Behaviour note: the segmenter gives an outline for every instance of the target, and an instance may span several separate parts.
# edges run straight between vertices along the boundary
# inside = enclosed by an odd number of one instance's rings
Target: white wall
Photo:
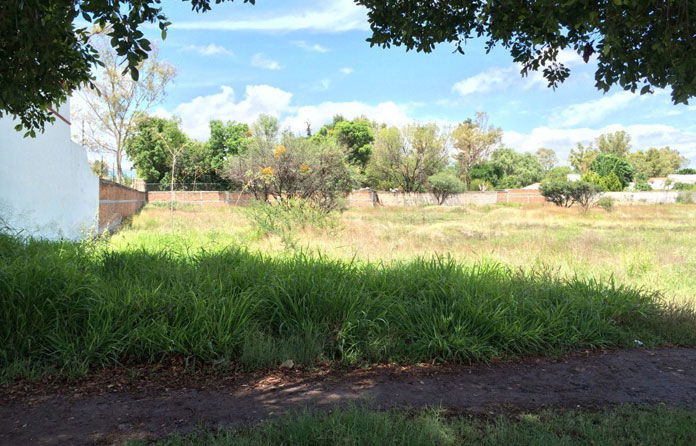
[[[99,203],[99,185],[97,177],[92,174],[85,149],[70,140],[70,126],[58,118],[54,124],[48,126],[43,134],[37,132],[36,138],[23,138],[23,132],[14,131],[15,122],[7,116],[0,119],[0,216],[10,228],[26,235],[51,239],[64,238],[76,240],[85,236],[95,227]],[[70,119],[69,104],[64,104],[58,111],[63,116]]]

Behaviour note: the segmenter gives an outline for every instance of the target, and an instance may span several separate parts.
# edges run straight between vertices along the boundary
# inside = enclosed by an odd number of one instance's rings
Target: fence
[[[219,191],[172,191],[149,191],[147,194],[149,203],[168,203],[172,201],[177,203],[209,205],[215,206],[236,205],[244,205],[253,199],[253,195],[248,193],[241,192]]]
[[[147,193],[107,180],[101,179],[99,186],[99,232],[109,231],[114,229],[126,218],[136,213],[144,206],[147,201]]]

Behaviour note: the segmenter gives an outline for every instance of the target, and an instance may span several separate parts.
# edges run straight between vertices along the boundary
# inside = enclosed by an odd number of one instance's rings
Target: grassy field
[[[461,263],[494,262],[527,270],[553,271],[563,275],[577,275],[584,278],[605,279],[614,278],[618,283],[661,291],[665,297],[687,303],[696,301],[696,225],[696,205],[641,205],[617,207],[611,214],[596,208],[586,215],[574,208],[570,209],[547,206],[511,207],[507,206],[463,207],[376,208],[352,209],[343,214],[333,229],[319,231],[308,229],[297,234],[298,244],[309,252],[319,252],[328,257],[350,260],[355,258],[372,261],[405,260],[418,256],[449,255]],[[189,207],[171,213],[166,208],[148,207],[134,221],[132,227],[117,234],[110,244],[120,250],[141,247],[149,250],[165,247],[181,251],[201,247],[211,250],[242,246],[258,252],[271,253],[285,250],[278,237],[261,235],[238,208]]]
[[[662,407],[645,408],[621,407],[593,413],[585,413],[578,411],[545,411],[538,414],[521,414],[515,417],[507,416],[483,418],[459,417],[444,417],[436,410],[417,413],[379,412],[356,407],[335,411],[331,413],[307,412],[292,414],[278,421],[267,422],[249,429],[212,434],[202,433],[198,435],[178,436],[154,443],[159,446],[202,445],[262,445],[277,444],[310,445],[424,445],[575,445],[579,444],[596,445],[692,445],[696,440],[696,412]]]
[[[261,234],[239,209],[181,209],[174,212],[155,207],[147,208],[113,238],[89,243],[23,241],[7,236],[0,236],[0,372],[5,379],[49,373],[72,374],[120,363],[151,361],[170,355],[181,355],[228,367],[250,370],[275,366],[288,359],[307,366],[325,360],[350,365],[390,361],[407,362],[429,361],[470,362],[604,346],[633,346],[637,338],[648,345],[696,345],[693,310],[668,304],[673,296],[683,303],[692,300],[694,285],[694,206],[622,208],[615,212],[578,215],[574,209],[501,207],[445,209],[439,208],[351,210],[326,230],[306,229],[296,234],[305,253],[289,252],[276,237]]]

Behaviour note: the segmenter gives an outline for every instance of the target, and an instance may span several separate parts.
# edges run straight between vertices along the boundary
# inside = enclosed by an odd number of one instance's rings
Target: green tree
[[[599,152],[597,149],[593,148],[592,144],[585,146],[579,142],[576,148],[570,150],[569,161],[571,165],[579,174],[586,174],[590,169],[591,164],[597,156]]]
[[[566,181],[568,175],[572,173],[572,169],[567,166],[559,166],[553,168],[547,172],[543,180],[544,181]]]
[[[210,156],[210,165],[213,170],[218,171],[222,171],[226,165],[227,159],[232,156],[242,154],[247,150],[250,143],[252,134],[247,124],[230,121],[224,123],[218,120],[214,120],[209,123],[210,129],[210,137],[208,141]]]
[[[110,43],[121,60],[118,65],[121,72],[130,74],[134,80],[138,80],[140,68],[152,49],[151,43],[143,34],[141,27],[156,23],[164,39],[170,23],[162,10],[162,0],[82,0],[78,1],[58,0],[3,0],[0,18],[0,54],[4,63],[0,66],[0,117],[7,114],[19,119],[18,130],[25,129],[29,135],[34,135],[36,130],[43,130],[45,123],[54,121],[48,105],[64,103],[70,94],[93,81],[93,68],[103,61],[90,32],[82,23],[93,24],[98,28],[106,30]],[[203,12],[210,9],[211,0],[187,0],[195,12]],[[256,0],[243,0],[252,4]],[[226,0],[214,0],[218,4]]]
[[[172,182],[171,167],[174,162],[170,148],[183,146],[188,140],[187,136],[180,130],[178,121],[146,116],[137,120],[134,130],[125,144],[125,151],[136,169],[137,175],[149,183]]]
[[[662,177],[677,172],[688,160],[677,151],[668,147],[661,148],[650,148],[644,151],[637,151],[628,155],[627,159],[634,168],[636,174],[646,178],[655,177]]]
[[[502,168],[493,162],[488,161],[473,165],[469,170],[470,184],[469,190],[478,190],[470,185],[473,180],[481,180],[487,182],[493,186],[497,186],[503,176],[505,175]]]
[[[623,158],[609,154],[600,153],[592,162],[590,167],[590,171],[595,173],[601,177],[606,177],[613,173],[617,176],[621,184],[622,189],[626,187],[633,178],[634,174],[634,168]]]
[[[598,137],[596,141],[597,147],[600,153],[613,155],[626,158],[631,149],[631,143],[630,145],[631,137],[624,131],[619,131],[607,134],[603,134]]]
[[[452,133],[453,146],[455,150],[455,159],[457,160],[462,179],[469,188],[471,177],[469,171],[471,167],[484,161],[487,159],[494,147],[500,145],[502,138],[502,129],[489,125],[488,120],[488,116],[484,113],[479,112],[474,119],[468,119],[456,127]]]
[[[682,168],[676,173],[683,175],[692,175],[696,174],[696,169],[692,168]]]
[[[84,104],[83,108],[75,109],[75,124],[80,125],[84,137],[81,143],[92,150],[113,155],[115,159],[117,181],[121,182],[123,177],[122,167],[125,143],[133,129],[138,116],[163,100],[166,94],[166,89],[177,72],[169,62],[159,60],[157,48],[150,51],[148,59],[137,65],[140,75],[139,81],[134,80],[131,76],[123,74],[118,55],[105,40],[103,35],[94,36],[95,47],[99,49],[99,56],[103,65],[89,88],[84,88],[78,93]]]
[[[366,168],[366,174],[371,185],[376,188],[400,188],[405,192],[412,192],[425,190],[427,183],[428,177],[445,167],[447,158],[445,138],[435,124],[427,124],[423,125],[412,124],[400,130],[394,127],[381,129],[376,136],[374,145],[373,154]]]
[[[631,91],[649,92],[654,88],[670,87],[674,103],[685,103],[696,94],[693,74],[696,70],[693,59],[696,49],[693,22],[696,7],[693,1],[595,0],[562,2],[547,0],[526,1],[446,0],[438,2],[436,7],[426,2],[395,0],[355,0],[367,8],[372,34],[368,40],[371,44],[383,47],[400,46],[425,52],[432,52],[440,42],[455,43],[459,52],[464,53],[463,44],[470,39],[483,38],[488,52],[497,44],[510,51],[514,62],[519,63],[523,76],[532,71],[541,71],[551,87],[556,87],[570,75],[570,69],[558,60],[561,51],[574,51],[587,62],[596,54],[595,87],[607,92],[614,84]]]
[[[504,188],[517,188],[526,186],[541,181],[544,175],[544,169],[537,157],[529,153],[520,153],[508,148],[500,148],[492,152],[491,157],[491,163],[499,168],[503,175],[498,185]]]
[[[555,167],[558,162],[558,159],[555,152],[551,149],[545,148],[539,148],[535,153],[536,158],[538,159],[543,168],[545,173],[549,172],[549,171]]]
[[[456,175],[443,171],[429,177],[429,188],[439,205],[442,205],[446,199],[453,195],[464,191],[466,186]]]
[[[602,189],[608,191],[623,191],[624,187],[616,173],[616,172],[612,171],[606,176],[601,178],[600,183],[599,183]]]
[[[93,173],[99,178],[107,178],[109,174],[109,168],[108,163],[102,160],[97,160],[90,162],[90,166]]]
[[[348,150],[349,161],[363,170],[368,163],[372,150],[372,144],[374,141],[374,132],[372,128],[376,126],[365,117],[360,117],[351,121],[345,120],[342,116],[338,115],[334,117],[334,122],[324,126],[312,138],[316,140],[321,140],[327,138],[332,138]]]

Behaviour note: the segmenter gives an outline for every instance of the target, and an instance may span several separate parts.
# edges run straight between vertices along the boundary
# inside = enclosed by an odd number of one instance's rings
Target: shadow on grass
[[[91,367],[105,367],[125,360],[150,361],[169,355],[180,355],[247,370],[275,366],[288,359],[303,365],[327,360],[350,364],[383,362],[445,361],[467,363],[520,355],[567,351],[572,349],[643,344],[695,345],[696,339],[692,309],[665,306],[659,294],[604,281],[563,278],[545,272],[528,273],[489,263],[466,268],[448,258],[418,259],[407,262],[384,264],[347,262],[307,256],[268,257],[240,250],[176,252],[165,249],[158,251],[113,251],[101,244],[35,241],[0,236],[0,368],[5,379],[51,372],[64,374],[83,373]]]

